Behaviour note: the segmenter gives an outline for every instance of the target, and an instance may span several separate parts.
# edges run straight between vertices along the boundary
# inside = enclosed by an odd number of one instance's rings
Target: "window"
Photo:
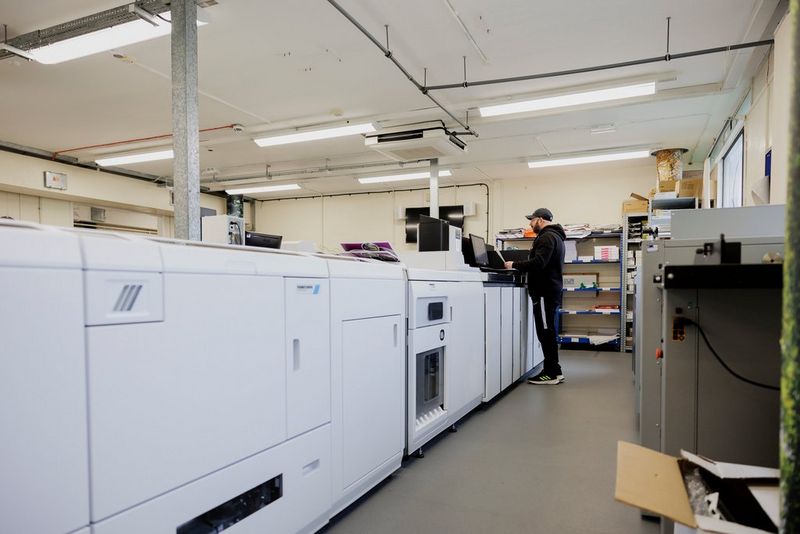
[[[722,198],[721,207],[741,207],[743,202],[743,179],[744,159],[743,140],[744,133],[742,130],[731,145],[722,160]]]

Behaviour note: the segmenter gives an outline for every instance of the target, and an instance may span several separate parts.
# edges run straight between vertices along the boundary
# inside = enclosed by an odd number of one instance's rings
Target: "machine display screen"
[[[470,233],[469,237],[472,245],[476,265],[483,266],[488,266],[489,264],[488,255],[484,239],[481,237]]]

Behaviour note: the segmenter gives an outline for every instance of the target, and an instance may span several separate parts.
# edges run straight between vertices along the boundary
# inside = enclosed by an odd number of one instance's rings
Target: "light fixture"
[[[289,134],[272,136],[254,139],[254,142],[261,147],[265,147],[324,139],[374,132],[376,131],[375,126],[371,123],[362,123],[339,127],[305,131]]]
[[[518,113],[537,111],[624,99],[655,94],[655,81],[616,87],[561,95],[505,104],[480,107],[479,111],[482,117],[488,117]]]
[[[273,192],[284,191],[297,190],[302,188],[297,184],[280,184],[282,185],[263,186],[226,189],[225,192],[229,195],[237,195],[252,194]]]
[[[26,52],[35,60],[43,64],[56,64],[145,41],[171,34],[171,26],[169,22],[159,20],[157,24],[153,25],[153,20],[139,19],[60,41]],[[198,20],[198,26],[202,26],[208,23]]]
[[[555,159],[548,159],[532,161],[528,163],[529,168],[539,168],[603,162],[626,160],[650,157],[650,151],[646,150],[621,152],[575,157]]]
[[[399,175],[381,176],[359,178],[358,181],[362,184],[368,184],[389,182],[411,180],[426,179],[430,178],[430,171],[423,171],[425,172],[408,173]],[[439,173],[439,177],[448,177],[453,175],[450,170],[441,170]]]
[[[100,166],[113,166],[161,160],[172,159],[174,156],[173,149],[168,150],[144,153],[106,158],[99,159],[95,160],[95,163]]]

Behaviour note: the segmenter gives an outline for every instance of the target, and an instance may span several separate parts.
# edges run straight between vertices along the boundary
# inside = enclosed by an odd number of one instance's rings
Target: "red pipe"
[[[172,137],[173,134],[164,134],[154,136],[138,138],[121,141],[86,146],[68,149],[60,150],[52,153],[52,159],[55,160],[57,156],[64,153],[103,147],[108,147],[146,141]],[[198,130],[200,133],[233,128],[236,124],[227,125],[203,129]]]

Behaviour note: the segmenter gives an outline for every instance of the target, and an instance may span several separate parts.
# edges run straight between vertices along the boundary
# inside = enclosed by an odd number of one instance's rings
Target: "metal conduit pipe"
[[[478,133],[476,132],[446,108],[436,99],[428,93],[428,89],[417,81],[403,66],[393,55],[391,51],[383,45],[362,25],[351,15],[335,0],[327,0],[330,4],[346,18],[381,50],[385,57],[389,59],[423,95],[430,99],[433,103],[460,125],[464,129],[466,134],[478,137]]]
[[[322,166],[293,169],[271,172],[267,175],[262,173],[237,176],[231,176],[219,178],[207,178],[201,179],[201,182],[206,183],[210,182],[219,183],[260,178],[278,178],[288,176],[317,174],[319,173],[368,169],[379,167],[394,167],[398,166],[398,162],[394,161],[380,161],[378,162],[336,165],[324,167]],[[404,170],[405,165],[411,165],[430,161],[427,159],[419,160],[405,161],[399,170]],[[412,167],[408,170],[416,170],[425,167]]]
[[[430,91],[507,83],[549,78],[600,71],[633,66],[663,62],[699,56],[772,45],[774,39],[764,40],[718,47],[699,50],[675,54],[670,54],[628,61],[595,66],[512,77],[483,80],[470,82],[466,80],[462,82],[429,86],[422,89]]]

